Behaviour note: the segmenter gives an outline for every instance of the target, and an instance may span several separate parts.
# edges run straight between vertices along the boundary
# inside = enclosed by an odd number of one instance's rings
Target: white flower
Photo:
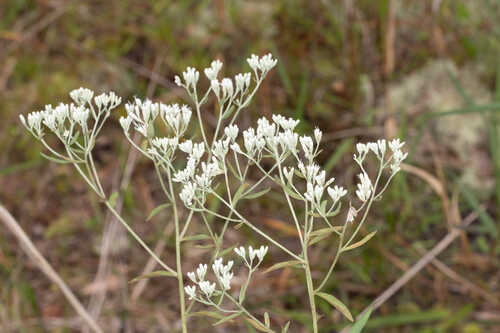
[[[200,262],[199,266],[196,271],[198,277],[200,281],[203,281],[207,272],[207,268],[208,268],[206,264],[201,264]]]
[[[203,155],[205,151],[205,146],[203,142],[201,142],[193,145],[193,148],[191,156],[192,157],[197,160],[200,160]]]
[[[219,60],[213,60],[210,67],[204,69],[204,72],[206,76],[209,80],[216,80],[219,72],[223,65],[223,63]]]
[[[251,80],[251,75],[250,73],[240,74],[242,73],[235,75],[236,92],[240,92],[243,94],[249,88]]]
[[[259,250],[256,250],[256,254],[259,259],[259,261],[262,261],[265,255],[267,254],[268,250],[268,246],[261,246]]]
[[[386,140],[382,139],[378,139],[380,140],[377,140],[378,150],[380,151],[380,155],[383,156],[385,154],[387,143],[386,145]]]
[[[197,283],[197,281],[196,276],[194,272],[188,272],[187,275],[191,280],[192,281],[195,283]]]
[[[238,153],[242,153],[241,149],[238,143],[234,142],[230,147],[234,152]]]
[[[259,60],[259,65],[258,66],[261,71],[265,73],[272,69],[277,63],[277,60],[272,58],[272,54],[270,54],[270,53],[260,58],[262,59]]]
[[[250,246],[248,247],[249,259],[250,263],[248,264],[252,265],[252,263],[255,258],[257,254],[257,250],[254,250],[252,246]]]
[[[229,137],[224,140],[221,139],[216,141],[212,150],[213,155],[223,160],[227,154],[229,147],[229,145],[231,138]]]
[[[280,126],[285,130],[288,130],[293,131],[298,124],[299,122],[299,120],[294,120],[296,119],[290,118],[286,119],[286,118],[280,115],[273,115],[272,118],[274,122]]]
[[[368,149],[373,151],[374,154],[378,156],[379,155],[378,144],[375,142],[371,142],[367,143],[367,145]]]
[[[39,137],[43,134],[42,121],[43,123],[45,113],[42,111],[38,111],[34,112],[30,112],[32,113],[28,114],[28,117],[27,122],[23,115],[20,115],[20,119],[23,125],[31,132],[35,134]]]
[[[196,297],[196,286],[187,286],[184,288],[186,293],[189,297],[189,300],[191,300]]]
[[[398,151],[399,150],[404,146],[405,142],[401,142],[399,138],[398,138],[391,140],[388,145],[392,152]]]
[[[333,202],[334,203],[335,203],[347,194],[347,190],[346,190],[342,187],[335,185],[333,188],[329,187],[328,186],[327,191]]]
[[[232,80],[228,78],[224,78],[221,82],[222,90],[222,100],[226,100],[233,97],[234,89]]]
[[[313,141],[311,137],[307,136],[303,136],[299,138],[301,145],[305,155],[307,159],[312,160],[313,156]]]
[[[372,189],[372,185],[370,180],[367,174],[365,173],[361,173],[359,174],[360,182],[357,186],[356,194],[361,201],[364,202],[369,199]]]
[[[259,67],[259,57],[257,55],[253,54],[247,60],[248,63],[254,72],[256,72]]]
[[[180,144],[179,145],[179,149],[184,152],[188,154],[191,154],[193,149],[193,142],[191,140],[187,140]]]
[[[182,74],[188,90],[190,86],[194,89],[196,88],[197,83],[199,79],[199,72],[195,69],[191,67],[187,67],[185,71]],[[177,82],[177,77],[175,82],[179,85]]]
[[[128,135],[129,130],[130,126],[131,123],[133,119],[129,116],[125,117],[121,116],[119,121],[125,133]]]
[[[199,283],[199,285],[200,289],[204,292],[207,297],[210,298],[214,292],[216,287],[215,283],[211,283],[208,281],[203,281]]]
[[[80,87],[80,88],[71,91],[69,95],[74,100],[76,104],[81,105],[83,105],[90,102],[94,94],[92,90],[85,88]]]
[[[322,134],[323,134],[321,130],[319,128],[315,128],[314,132],[314,136],[317,143],[319,144],[322,138]]]
[[[187,182],[184,186],[179,195],[180,199],[184,202],[184,204],[188,207],[192,206],[192,200],[194,199],[196,187],[192,182]]]
[[[239,247],[241,248],[235,248],[234,250],[237,255],[241,257],[245,260],[246,260],[246,251],[244,247]]]
[[[236,138],[237,138],[239,130],[238,126],[237,126],[233,124],[228,126],[224,129],[224,132],[228,138],[229,137],[233,143]]]
[[[314,178],[317,184],[323,186],[325,185],[325,177],[326,173],[325,170],[323,170],[317,174]]]
[[[181,79],[178,75],[175,75],[174,80],[175,84],[179,86],[183,86]]]
[[[358,212],[357,211],[354,207],[350,206],[349,210],[348,211],[347,218],[346,220],[348,223],[353,222],[356,217]]]
[[[215,80],[211,80],[211,88],[218,100],[220,97],[220,84],[218,80],[214,79]]]
[[[99,95],[94,98],[94,100],[99,110],[104,109],[108,111],[117,107],[121,102],[121,97],[119,97],[113,92],[109,92],[108,94],[104,93]]]
[[[90,111],[90,110],[83,107],[84,106],[76,107],[72,104],[71,107],[71,116],[72,120],[79,124],[85,132],[87,129],[87,121],[89,117]]]

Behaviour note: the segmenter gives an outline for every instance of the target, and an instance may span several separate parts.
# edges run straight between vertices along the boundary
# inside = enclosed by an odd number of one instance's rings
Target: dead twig
[[[427,265],[431,262],[455,240],[461,233],[463,228],[467,227],[471,223],[477,218],[478,214],[474,212],[466,217],[460,227],[461,228],[454,228],[433,248],[428,252],[415,264],[408,270],[388,288],[381,294],[367,307],[356,317],[359,319],[370,309],[373,311],[382,305],[422,270]],[[350,326],[348,326],[342,330],[341,333],[348,333]]]
[[[86,310],[71,290],[38,250],[24,231],[8,211],[0,204],[0,219],[18,240],[24,250],[31,259],[48,278],[60,288],[66,298],[75,310],[95,333],[103,333],[102,330]]]

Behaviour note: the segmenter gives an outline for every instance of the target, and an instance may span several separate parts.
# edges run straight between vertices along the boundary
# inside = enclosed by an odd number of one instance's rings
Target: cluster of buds
[[[209,300],[216,294],[222,294],[231,289],[231,281],[234,275],[232,271],[233,261],[229,261],[224,265],[221,257],[213,262],[212,269],[216,279],[217,283],[206,280],[206,276],[208,268],[207,264],[200,264],[196,271],[187,273],[188,277],[195,285],[186,286],[185,291],[190,300],[195,299],[199,300],[200,295],[197,291],[197,285],[207,300]],[[217,290],[217,285],[219,286],[220,290]]]
[[[66,145],[71,145],[79,139],[80,131],[87,140],[90,133],[97,135],[96,131],[101,128],[101,124],[109,115],[111,110],[117,107],[121,102],[121,98],[112,92],[99,95],[94,98],[94,102],[97,110],[92,103],[94,92],[85,88],[80,88],[70,92],[70,97],[76,102],[69,104],[61,103],[55,107],[51,105],[46,105],[44,110],[32,112],[26,118],[20,114],[20,120],[24,127],[35,137],[40,140],[44,137],[46,128],[53,133]],[[88,121],[93,118],[93,126]]]
[[[192,115],[192,111],[188,106],[184,105],[181,106],[177,104],[168,105],[161,103],[155,103],[148,99],[141,101],[140,99],[136,98],[133,103],[128,103],[125,105],[127,116],[120,118],[120,123],[127,137],[129,136],[130,125],[133,124],[135,129],[145,137],[150,138],[154,136],[154,123],[159,115],[167,129],[173,133],[174,137],[179,138],[185,133],[189,124]]]
[[[262,262],[264,258],[268,251],[268,246],[262,246],[258,249],[253,249],[252,246],[248,246],[248,251],[243,247],[235,248],[234,251],[238,256],[242,258],[246,266],[251,270],[256,269]],[[259,259],[254,263],[255,258]]]

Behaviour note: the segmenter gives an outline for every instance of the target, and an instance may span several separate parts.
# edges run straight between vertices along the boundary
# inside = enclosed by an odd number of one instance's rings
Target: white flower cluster
[[[51,105],[46,105],[43,111],[36,111],[28,114],[27,119],[21,114],[19,119],[27,130],[39,140],[45,135],[44,129],[47,128],[66,144],[70,145],[78,139],[79,135],[78,126],[83,135],[87,136],[91,130],[92,126],[88,122],[91,114],[94,121],[94,128],[97,128],[98,122],[103,120],[109,116],[111,110],[117,107],[121,102],[121,98],[112,92],[99,95],[94,98],[94,102],[97,107],[97,113],[92,103],[94,92],[85,88],[80,88],[70,92],[70,97],[74,100],[76,104],[67,104],[61,103],[55,107]],[[94,129],[93,134],[97,134]]]
[[[252,246],[248,246],[248,251],[243,247],[235,248],[234,250],[236,254],[242,258],[246,266],[251,270],[253,270],[257,268],[262,262],[264,258],[268,251],[268,246],[262,246],[258,249],[253,249]],[[254,259],[256,258],[259,259],[255,262],[255,266],[254,263]]]
[[[395,175],[400,169],[400,165],[408,155],[408,153],[404,153],[401,149],[405,143],[400,141],[400,139],[394,139],[388,142],[382,139],[375,142],[371,142],[364,144],[359,142],[356,146],[357,152],[354,156],[354,159],[359,165],[363,171],[358,176],[360,181],[357,185],[356,194],[360,201],[365,202],[369,199],[373,192],[373,185],[368,175],[364,170],[362,164],[369,152],[371,152],[381,161],[383,169],[390,164],[391,172],[391,177]],[[393,154],[386,159],[385,157],[388,145],[389,149]]]
[[[204,69],[205,75],[210,82],[210,89],[217,99],[223,111],[228,112],[231,105],[235,105],[238,107],[244,107],[250,100],[245,98],[249,94],[252,78],[252,74],[248,72],[246,73],[240,73],[231,78],[225,77],[219,80],[218,76],[223,64],[220,60],[214,60],[209,67]],[[271,53],[260,58],[253,54],[247,61],[254,72],[257,84],[258,86],[267,74],[276,64],[277,60],[272,58]],[[182,80],[180,76],[175,76],[174,81],[177,85],[183,87],[194,100],[197,104],[197,86],[199,79],[199,73],[195,68],[189,67],[182,73]]]
[[[177,138],[181,137],[185,132],[189,124],[192,114],[191,109],[185,105],[180,106],[177,104],[168,105],[161,103],[155,103],[148,99],[141,101],[140,99],[136,98],[133,103],[128,103],[125,105],[127,116],[120,118],[120,123],[127,137],[129,134],[130,125],[133,124],[135,129],[145,137],[150,139],[154,134],[154,122],[159,116],[165,125],[173,134]]]
[[[221,258],[215,260],[212,266],[212,269],[216,277],[217,283],[205,280],[208,267],[206,264],[200,264],[196,271],[187,273],[188,277],[195,285],[186,286],[185,291],[190,300],[193,299],[197,299],[197,285],[208,301],[217,292],[222,294],[231,289],[231,281],[234,275],[231,270],[233,266],[233,261],[228,261],[226,265],[224,265]],[[220,291],[217,290],[217,284],[219,285]]]

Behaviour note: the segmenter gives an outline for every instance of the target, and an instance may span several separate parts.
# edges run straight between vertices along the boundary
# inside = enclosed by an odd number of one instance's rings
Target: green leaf
[[[64,159],[60,159],[47,155],[42,152],[40,152],[41,156],[53,162],[62,164],[73,163],[77,163],[79,162],[73,160],[67,159],[69,160]]]
[[[219,253],[218,257],[222,257],[234,250],[234,248],[237,246],[235,245],[234,245],[230,247],[226,249],[225,249]]]
[[[270,191],[271,188],[267,188],[263,190],[258,192],[247,194],[249,195],[244,195],[246,196],[242,199],[255,199],[265,194]]]
[[[281,262],[274,265],[265,270],[263,273],[266,274],[272,271],[286,267],[290,267],[291,266],[295,267],[299,265],[302,265],[302,262],[298,260],[291,260],[289,261]]]
[[[282,329],[282,333],[287,333],[290,326],[290,321],[288,321]]]
[[[339,311],[347,318],[351,321],[353,321],[353,318],[350,312],[346,306],[338,299],[332,295],[320,292],[319,292],[315,294],[325,300],[333,306]]]
[[[196,241],[210,239],[212,238],[208,235],[204,234],[198,234],[196,235],[185,237],[182,239],[183,242],[188,241]]]
[[[203,316],[210,317],[215,319],[220,320],[224,319],[224,316],[218,313],[219,312],[209,311],[197,311],[199,312],[194,312],[189,314],[189,316]]]
[[[341,232],[343,228],[343,226],[335,226],[332,228],[333,227],[321,228],[323,229],[318,229],[310,233],[311,236],[319,236],[332,233],[335,231]]]
[[[361,246],[367,242],[375,235],[377,231],[375,230],[364,237],[364,238],[357,242],[346,247],[342,249],[342,252],[351,250]]]
[[[355,324],[353,325],[349,331],[349,333],[360,333],[366,324],[372,312],[372,308],[369,308],[363,316],[357,320]]]
[[[234,313],[222,319],[221,319],[212,325],[215,326],[216,326],[236,318],[241,315],[241,312],[236,312],[238,313]]]
[[[149,215],[146,220],[147,221],[149,221],[156,215],[161,211],[171,205],[170,203],[164,203],[154,208]]]
[[[250,318],[246,318],[246,321],[250,323],[253,327],[262,332],[269,332],[269,329],[264,326],[258,322]]]
[[[233,205],[237,205],[236,204],[242,197],[246,188],[247,188],[249,184],[245,182],[246,183],[241,184],[240,186],[235,193],[232,200]]]
[[[111,207],[114,207],[118,198],[118,191],[117,193],[116,191],[112,193],[109,198],[108,201]]]
[[[159,270],[161,271],[156,271],[146,274],[139,276],[128,282],[130,283],[134,283],[140,280],[145,279],[157,277],[175,277],[175,274],[164,270]]]

